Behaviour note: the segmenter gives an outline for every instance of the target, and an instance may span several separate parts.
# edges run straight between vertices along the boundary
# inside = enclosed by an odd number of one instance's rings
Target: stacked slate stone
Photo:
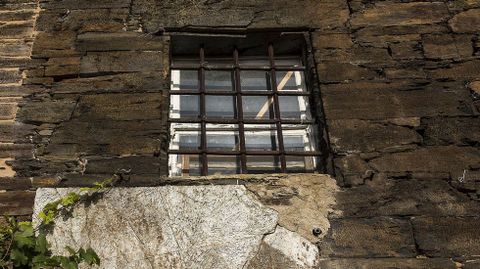
[[[39,4],[39,15],[34,24],[36,4],[26,0],[2,2],[0,17],[1,56],[0,124],[0,168],[2,188],[8,191],[0,194],[0,213],[27,215],[32,213],[33,188],[44,186],[78,186],[97,181],[123,169],[130,170],[128,184],[138,186],[168,183],[166,165],[168,141],[167,135],[169,39],[163,33],[165,29],[249,29],[289,28],[310,30],[322,101],[315,105],[323,107],[337,184],[341,187],[336,196],[336,204],[329,217],[330,229],[318,244],[322,268],[430,268],[475,268],[479,266],[480,233],[477,228],[480,218],[480,2],[473,0],[438,1],[288,0],[226,1],[94,0],[42,0]],[[26,69],[23,82],[21,72]]]

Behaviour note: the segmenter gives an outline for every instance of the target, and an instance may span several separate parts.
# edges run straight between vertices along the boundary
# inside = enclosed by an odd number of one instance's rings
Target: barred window
[[[170,110],[169,115],[170,127],[169,170],[171,176],[255,173],[313,172],[318,169],[319,158],[317,125],[311,109],[310,97],[311,93],[307,84],[305,72],[305,61],[303,55],[275,55],[275,43],[268,43],[263,55],[243,55],[237,47],[233,47],[230,55],[208,55],[204,46],[199,46],[196,55],[173,57],[171,67]]]

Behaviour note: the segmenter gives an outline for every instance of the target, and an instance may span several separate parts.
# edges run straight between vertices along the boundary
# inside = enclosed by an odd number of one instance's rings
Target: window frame
[[[200,115],[198,119],[172,118],[168,117],[169,126],[173,123],[195,123],[200,124],[200,150],[167,150],[167,155],[199,155],[200,171],[202,176],[208,175],[208,155],[232,155],[240,157],[239,174],[248,174],[247,156],[254,156],[269,155],[278,156],[280,165],[278,172],[284,173],[288,172],[286,156],[312,156],[319,159],[325,156],[325,152],[321,148],[320,142],[322,136],[323,126],[318,126],[318,113],[310,106],[311,120],[302,120],[282,119],[279,103],[279,96],[304,96],[308,98],[310,104],[315,104],[312,96],[314,92],[312,88],[314,84],[309,81],[310,75],[306,73],[310,71],[308,67],[310,62],[306,54],[294,56],[302,59],[303,64],[299,66],[279,66],[275,65],[274,43],[268,43],[268,65],[258,66],[240,65],[239,52],[236,46],[233,51],[233,64],[219,64],[211,65],[206,61],[204,46],[198,48],[199,58],[198,64],[176,64],[173,60],[170,66],[170,70],[198,70],[198,90],[169,90],[169,98],[173,95],[199,95],[199,105]],[[245,124],[270,124],[275,125],[277,133],[277,151],[248,151],[245,144]],[[239,150],[235,151],[210,150],[207,145],[207,124],[238,124]],[[285,151],[283,130],[285,124],[290,124],[311,126],[316,131],[316,141],[309,142],[318,150],[312,151]],[[226,95],[235,97],[234,119],[207,119],[206,114],[205,101],[207,95]],[[242,96],[266,96],[268,100],[273,99],[273,118],[265,119],[243,119]],[[241,85],[240,72],[245,70],[258,70],[265,71],[270,73],[268,84],[269,90],[265,91],[241,91]],[[222,70],[231,71],[233,91],[205,91],[205,72],[210,70]],[[305,91],[299,92],[277,91],[277,71],[298,71],[303,72]],[[313,172],[318,172],[325,168],[317,161]]]

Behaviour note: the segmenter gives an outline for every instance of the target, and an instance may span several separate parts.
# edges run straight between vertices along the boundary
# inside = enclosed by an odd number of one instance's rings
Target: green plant
[[[90,265],[96,265],[100,264],[100,259],[94,250],[90,248],[85,249],[81,248],[77,250],[67,246],[66,249],[70,255],[66,256],[53,255],[49,249],[50,245],[47,241],[46,236],[49,230],[54,224],[55,220],[62,212],[66,212],[73,209],[75,205],[102,191],[107,187],[112,186],[115,182],[116,176],[101,182],[97,182],[91,187],[81,188],[79,193],[71,192],[64,196],[56,200],[45,205],[41,212],[38,215],[39,222],[38,226],[34,227],[32,222],[28,221],[17,221],[15,218],[6,216],[4,222],[0,224],[0,268],[4,269],[17,268],[55,268],[76,269],[80,263],[84,262]]]

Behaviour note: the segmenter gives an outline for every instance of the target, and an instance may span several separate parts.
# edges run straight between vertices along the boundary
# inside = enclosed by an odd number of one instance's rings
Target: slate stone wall
[[[29,139],[29,135],[33,127],[16,121],[18,106],[28,96],[37,91],[37,86],[31,85],[21,85],[26,70],[40,63],[39,61],[30,59],[31,49],[34,38],[34,25],[38,10],[38,3],[34,0],[2,0],[0,4],[0,184],[2,191],[0,195],[0,214],[30,215],[32,211],[32,206],[35,192],[29,191],[30,183],[29,179],[13,177],[16,175],[11,163],[18,158],[31,158],[33,146]]]
[[[331,228],[320,246],[325,268],[383,268],[387,265],[405,268],[454,268],[461,265],[474,268],[480,247],[480,234],[476,228],[480,215],[480,2],[476,0],[437,1],[297,0],[206,1],[194,0],[173,1],[147,0],[41,0],[39,17],[34,21],[35,3],[26,0],[2,2],[0,15],[1,60],[7,68],[1,68],[0,115],[2,186],[8,192],[0,193],[0,213],[31,215],[32,192],[26,191],[40,186],[76,186],[98,180],[125,169],[130,170],[130,185],[162,184],[169,181],[158,177],[166,174],[167,116],[169,40],[164,32],[174,30],[207,30],[223,27],[233,30],[282,28],[310,30],[337,182],[342,189],[337,196],[337,213],[330,216]]]

